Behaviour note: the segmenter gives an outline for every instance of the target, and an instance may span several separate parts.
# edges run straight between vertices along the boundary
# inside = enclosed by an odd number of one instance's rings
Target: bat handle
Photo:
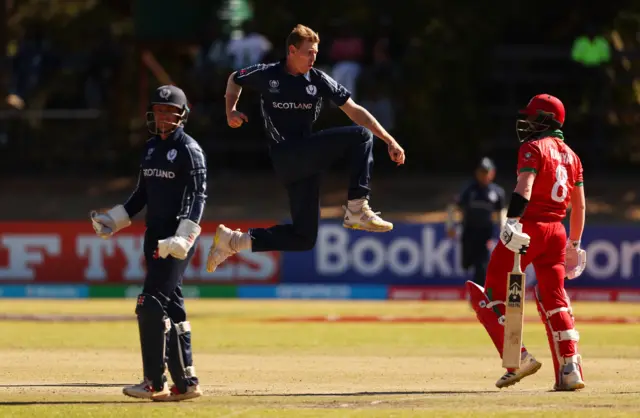
[[[517,251],[514,255],[514,262],[513,271],[518,273],[522,273],[521,264],[521,254],[518,252]]]

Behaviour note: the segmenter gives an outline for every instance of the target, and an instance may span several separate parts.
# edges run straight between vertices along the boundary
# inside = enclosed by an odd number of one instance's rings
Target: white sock
[[[234,231],[231,241],[230,245],[233,250],[238,251],[249,250],[252,246],[251,237],[249,233],[245,233]]]
[[[362,211],[363,205],[367,202],[367,198],[359,198],[361,199],[357,199],[349,200],[347,206],[349,210],[350,211],[354,213],[358,213]]]

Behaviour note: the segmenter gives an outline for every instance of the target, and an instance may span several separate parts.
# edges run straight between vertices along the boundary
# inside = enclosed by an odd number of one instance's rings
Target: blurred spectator
[[[272,50],[272,44],[266,37],[258,32],[253,21],[248,21],[243,24],[243,31],[232,31],[231,39],[228,44],[226,50],[231,59],[232,70],[235,70],[262,62],[265,55]]]
[[[572,52],[572,59],[586,67],[596,67],[606,63],[610,62],[611,58],[610,45],[606,38],[600,34],[598,34],[595,28],[591,24],[587,28],[586,33],[577,37],[573,43]]]
[[[371,66],[363,69],[361,82],[359,83],[362,99],[362,104],[389,130],[393,132],[395,125],[394,103],[391,94],[391,87],[396,79],[396,68],[391,57],[392,41],[390,21],[383,18],[379,30],[373,40],[370,53],[371,59]]]
[[[582,80],[583,84],[580,109],[581,113],[588,115],[586,128],[592,132],[591,139],[595,147],[604,135],[604,126],[606,122],[606,114],[610,106],[610,100],[607,76],[604,66],[611,62],[611,52],[609,42],[593,24],[588,23],[584,33],[576,38],[571,51],[572,58],[577,64],[577,79]]]
[[[8,104],[20,109],[24,106],[24,100],[38,88],[42,85],[45,75],[51,71],[55,64],[55,59],[49,40],[45,38],[44,29],[41,24],[35,23],[28,28],[23,39],[18,44],[15,53],[11,60],[12,67],[11,80],[9,88]]]
[[[337,20],[336,34],[330,47],[329,58],[333,64],[332,77],[351,91],[353,97],[356,98],[356,84],[362,68],[361,63],[364,57],[365,48],[363,38],[357,34],[355,28],[346,21]]]
[[[196,57],[195,64],[196,68],[203,70],[210,66],[219,67],[229,67],[229,57],[227,53],[227,47],[229,40],[227,36],[222,32],[220,24],[216,21],[213,21],[209,26],[208,30],[201,40],[199,51]]]
[[[117,44],[114,39],[110,28],[107,27],[100,30],[97,39],[96,45],[92,48],[86,70],[86,80],[84,85],[86,106],[89,108],[99,109],[104,105],[112,86],[112,80],[114,79],[121,57],[121,52]]]

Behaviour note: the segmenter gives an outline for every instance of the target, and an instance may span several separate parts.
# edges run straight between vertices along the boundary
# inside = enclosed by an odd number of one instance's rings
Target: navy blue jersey
[[[311,134],[313,123],[317,120],[323,105],[323,100],[329,100],[338,106],[344,105],[351,96],[350,92],[323,71],[313,68],[307,73],[295,76],[286,71],[285,60],[269,64],[257,64],[236,72],[233,81],[241,87],[250,87],[258,91],[261,95],[261,111],[266,132],[271,141],[270,146],[286,141],[299,140]]]
[[[206,161],[204,153],[198,143],[184,132],[182,128],[178,128],[167,139],[163,140],[158,136],[154,136],[146,142],[141,162],[136,189],[123,206],[131,218],[147,206],[146,225],[148,229],[169,235],[174,234],[181,219],[186,218],[196,223],[200,222],[204,209],[206,197]]]
[[[475,181],[465,188],[456,201],[463,213],[463,226],[467,228],[490,228],[493,224],[492,217],[493,213],[502,210],[505,206],[505,190],[496,184],[492,183],[487,186],[482,185]]]

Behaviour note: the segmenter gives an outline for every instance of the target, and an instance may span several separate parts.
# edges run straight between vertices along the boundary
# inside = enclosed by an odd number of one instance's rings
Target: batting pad
[[[188,321],[177,323],[173,323],[169,331],[168,346],[168,360],[167,364],[169,372],[175,385],[181,393],[186,392],[188,386],[196,383],[192,379],[197,379],[193,365],[191,345],[191,327]]]

